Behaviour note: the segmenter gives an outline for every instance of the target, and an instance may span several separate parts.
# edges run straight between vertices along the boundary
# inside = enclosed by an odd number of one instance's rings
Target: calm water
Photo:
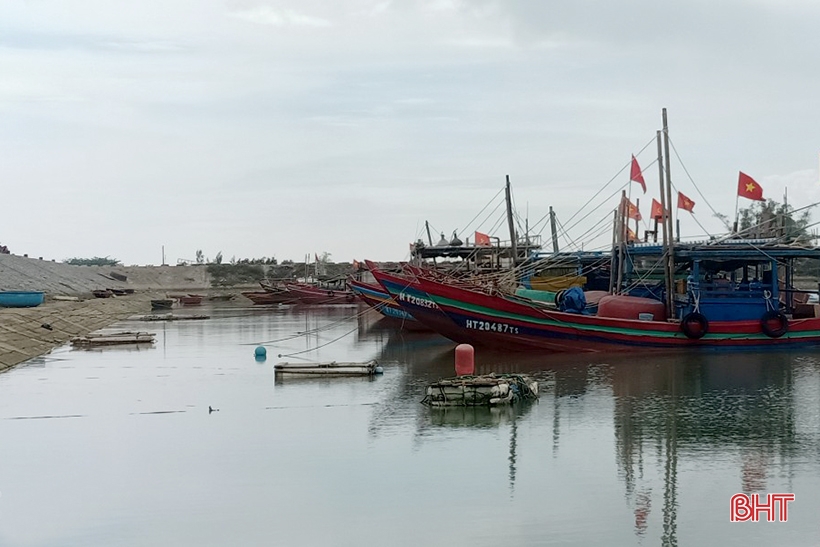
[[[60,350],[0,375],[0,546],[264,545],[310,546],[535,545],[817,545],[820,538],[820,353],[535,356],[477,352],[479,371],[522,371],[537,375],[543,392],[539,402],[510,409],[431,410],[419,404],[427,383],[452,374],[452,344],[434,335],[398,333],[368,314],[357,319],[355,307],[269,310],[207,307],[211,320],[168,323],[123,322],[119,327],[156,332],[158,341],[152,349]],[[301,357],[316,360],[381,360],[386,374],[374,379],[274,380],[272,364]],[[795,492],[787,523],[729,523],[729,498],[737,492]],[[274,341],[263,364],[252,357],[256,343]],[[324,345],[320,350],[280,359],[276,356]]]

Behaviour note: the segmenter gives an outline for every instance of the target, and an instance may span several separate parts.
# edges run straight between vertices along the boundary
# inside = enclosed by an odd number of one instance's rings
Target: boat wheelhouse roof
[[[790,245],[779,243],[777,239],[736,239],[732,240],[675,243],[674,254],[676,262],[682,262],[696,260],[758,262],[765,262],[773,260],[800,258],[820,259],[820,248],[816,247]],[[628,252],[632,257],[653,256],[660,256],[663,251],[662,246],[654,243],[640,243],[628,245]]]

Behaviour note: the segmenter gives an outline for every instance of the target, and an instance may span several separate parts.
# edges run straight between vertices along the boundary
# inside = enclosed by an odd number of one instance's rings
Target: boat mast
[[[674,318],[673,296],[675,268],[674,253],[674,240],[672,236],[673,223],[672,218],[671,177],[671,172],[669,146],[669,140],[667,116],[667,111],[664,107],[662,111],[663,123],[664,145],[665,159],[666,189],[667,203],[669,208],[669,212],[667,221],[668,227],[668,239],[669,289],[667,297],[668,308],[667,311],[669,318]]]
[[[610,269],[609,292],[610,294],[614,294],[615,278],[615,271],[614,267],[616,260],[617,247],[618,221],[620,208],[616,208],[614,212],[612,242],[612,256],[610,262]]]
[[[626,190],[621,190],[621,196],[620,215],[618,215],[618,279],[615,286],[615,290],[614,294],[621,294],[621,289],[623,286],[624,273],[626,262],[626,232],[629,228],[629,212],[627,202],[629,201],[626,196]]]
[[[662,143],[662,132],[657,130],[657,143],[658,155],[659,175],[660,195],[662,211],[661,221],[662,225],[662,247],[663,251],[662,256],[664,270],[665,290],[666,296],[665,300],[667,311],[667,318],[672,317],[672,275],[669,268],[669,262],[667,259],[669,248],[669,243],[670,235],[667,229],[668,225],[667,220],[669,209],[669,205],[666,197],[664,161]]]
[[[432,248],[433,244],[430,229],[428,221],[425,221],[425,225],[429,244]]]
[[[511,189],[509,175],[506,175],[506,187],[505,192],[508,222],[511,240],[512,262],[512,266],[515,266],[517,259],[517,245],[512,212]]]
[[[551,231],[553,252],[557,254],[559,252],[557,231],[556,226],[556,219],[554,211],[552,206],[550,206],[549,211]]]

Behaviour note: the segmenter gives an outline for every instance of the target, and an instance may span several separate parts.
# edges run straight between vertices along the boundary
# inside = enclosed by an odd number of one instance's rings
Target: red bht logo
[[[739,493],[732,496],[730,503],[730,522],[752,521],[757,523],[760,519],[760,514],[765,512],[766,522],[777,522],[779,517],[779,522],[787,522],[788,518],[788,503],[795,500],[795,495],[791,493],[767,494],[765,504],[758,493],[750,496],[742,493]]]

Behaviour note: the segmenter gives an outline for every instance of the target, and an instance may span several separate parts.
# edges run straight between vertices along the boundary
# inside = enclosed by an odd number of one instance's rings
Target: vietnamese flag
[[[757,201],[765,201],[762,188],[755,180],[742,172],[739,172],[738,191],[738,196]]]
[[[638,182],[641,186],[645,195],[646,192],[646,185],[640,168],[636,159],[633,154],[632,159],[631,166],[630,181]]]
[[[661,220],[663,217],[663,210],[662,205],[658,201],[653,198],[652,202],[651,213],[651,218],[657,220]]]
[[[637,206],[630,201],[627,201],[627,214],[628,218],[640,221],[642,218],[639,210]]]
[[[491,244],[489,235],[475,231],[475,246],[490,246]]]
[[[696,203],[679,191],[678,193],[677,208],[686,210],[693,213],[693,208]]]

